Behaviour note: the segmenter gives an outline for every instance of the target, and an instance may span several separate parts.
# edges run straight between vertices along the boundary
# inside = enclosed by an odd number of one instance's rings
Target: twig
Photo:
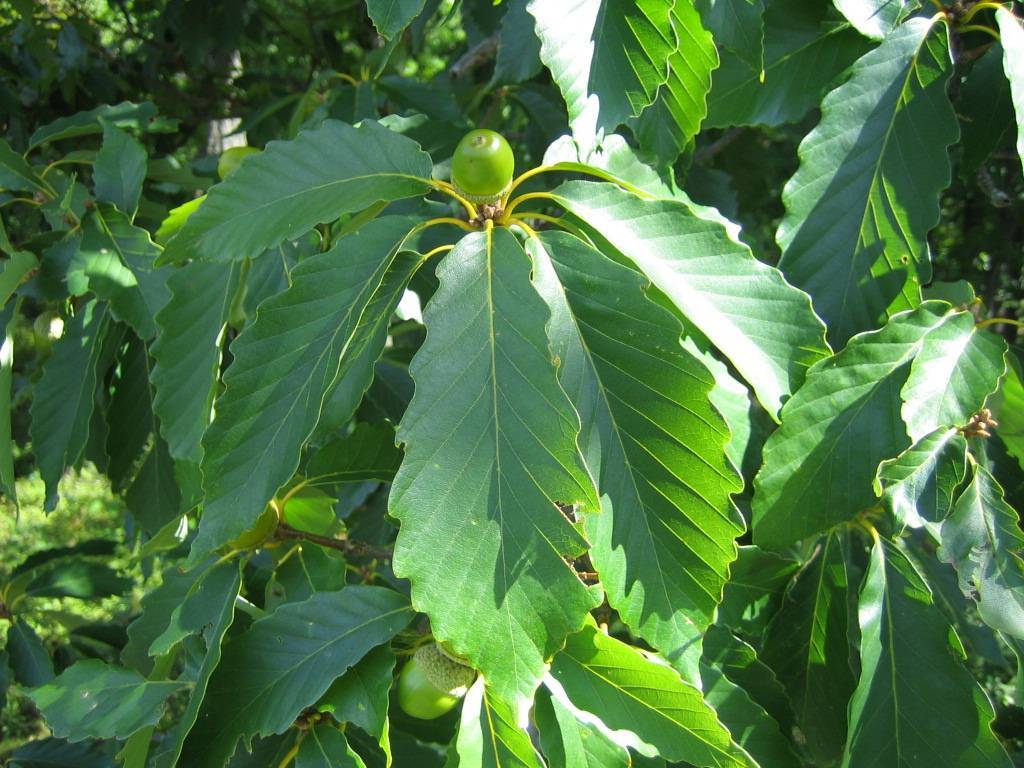
[[[498,48],[499,35],[495,34],[481,41],[462,56],[448,69],[448,76],[453,79],[460,79],[495,56]]]
[[[743,135],[745,129],[742,127],[734,127],[725,132],[723,135],[711,144],[697,151],[694,157],[694,161],[698,163],[705,163],[733,143]]]
[[[338,538],[323,536],[295,529],[285,524],[281,524],[278,528],[276,534],[277,538],[304,540],[326,547],[334,549],[350,554],[370,557],[380,560],[390,560],[392,556],[392,547],[379,547],[363,542],[352,541],[346,538]]]
[[[129,32],[132,36],[138,39],[145,39],[139,33],[129,12],[124,0],[117,0],[116,4],[120,10],[125,21]]]
[[[979,185],[988,198],[992,206],[999,208],[1004,208],[1012,205],[1012,200],[1009,194],[998,188],[988,169],[983,165],[978,168],[976,176]]]

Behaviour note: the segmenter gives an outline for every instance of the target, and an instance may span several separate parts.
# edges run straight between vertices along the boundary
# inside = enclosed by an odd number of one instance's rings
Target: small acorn
[[[507,140],[499,133],[486,129],[479,129],[468,132],[460,141],[453,156],[451,174],[453,184],[458,192],[475,204],[493,204],[506,193],[511,184],[514,172],[515,161],[513,152]]]
[[[449,652],[436,643],[430,643],[417,649],[412,658],[407,662],[398,679],[397,691],[398,703],[404,712],[419,719],[436,719],[451,710],[466,693],[476,677],[476,671],[458,660]]]

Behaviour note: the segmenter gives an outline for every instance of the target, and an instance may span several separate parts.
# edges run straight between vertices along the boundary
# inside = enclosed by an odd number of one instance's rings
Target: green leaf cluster
[[[0,487],[15,513],[21,476],[38,471],[48,511],[66,502],[65,474],[93,464],[124,500],[125,540],[70,542],[0,565],[0,694],[30,698],[51,735],[9,748],[8,765],[178,766],[429,766],[818,768],[1010,766],[1024,739],[1004,724],[1011,696],[983,675],[1012,675],[1024,641],[1024,436],[1019,300],[947,269],[963,179],[983,187],[988,208],[963,238],[991,275],[1005,242],[1019,246],[1024,198],[1024,26],[1017,5],[813,0],[346,0],[335,8],[237,0],[242,26],[203,10],[238,53],[238,71],[220,85],[243,98],[262,74],[309,62],[298,86],[197,138],[186,110],[151,84],[154,101],[123,101],[9,126],[0,142],[0,301],[5,331],[0,359]],[[521,173],[495,202],[477,206],[450,182],[452,152],[468,129],[501,123]],[[428,721],[404,711],[393,683],[426,643],[474,672],[455,709]],[[71,25],[53,41],[68,72],[96,41]],[[259,149],[224,180],[214,174],[235,129]],[[45,50],[47,20],[13,2],[26,38]],[[165,23],[212,63],[221,47],[167,17]],[[102,22],[132,35],[142,6]],[[266,23],[281,33],[273,50],[255,42]],[[116,603],[124,609],[99,622],[90,612]],[[1010,131],[983,125],[988,113],[1013,124]]]

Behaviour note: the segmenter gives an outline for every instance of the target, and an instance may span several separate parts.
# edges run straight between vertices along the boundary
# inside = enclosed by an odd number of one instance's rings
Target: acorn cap
[[[472,666],[467,657],[455,653],[447,642],[437,642],[435,644],[440,652],[452,661],[463,666],[471,667]]]
[[[428,681],[438,689],[455,696],[463,696],[476,678],[476,671],[471,667],[465,665],[449,657],[440,647],[437,643],[429,643],[418,648],[415,652],[414,657],[419,665]]]
[[[457,183],[453,181],[453,185],[457,193],[475,205],[495,204],[508,192],[512,185],[511,180],[501,191],[496,194],[488,195],[472,194],[459,187]]]

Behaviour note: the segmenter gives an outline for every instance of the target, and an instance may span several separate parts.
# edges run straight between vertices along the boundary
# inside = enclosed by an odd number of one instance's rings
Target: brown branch
[[[392,556],[392,548],[375,546],[364,542],[353,541],[346,538],[339,538],[323,536],[296,529],[282,523],[275,532],[277,537],[283,539],[305,540],[329,548],[335,549],[348,554],[371,557],[380,560],[390,560]]]
[[[979,168],[976,174],[976,178],[979,186],[986,195],[991,205],[998,208],[1004,208],[1012,205],[1012,199],[1009,194],[998,188],[987,167],[983,164]]]
[[[722,136],[712,143],[697,151],[694,157],[695,163],[705,163],[740,138],[743,134],[745,129],[742,127],[734,127],[725,132]]]
[[[449,68],[448,75],[453,79],[460,79],[495,56],[498,48],[499,35],[495,34],[483,40],[465,53]]]

